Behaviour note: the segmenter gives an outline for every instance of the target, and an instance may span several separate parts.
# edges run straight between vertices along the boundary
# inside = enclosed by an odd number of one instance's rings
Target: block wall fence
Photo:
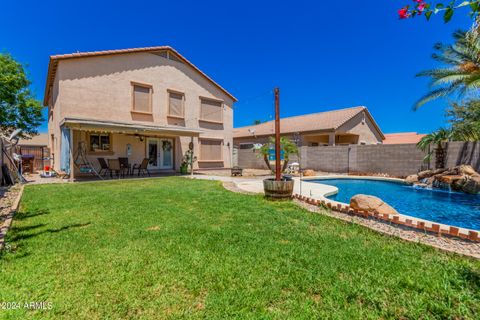
[[[335,173],[380,173],[396,176],[405,176],[434,167],[435,159],[434,155],[429,163],[424,161],[425,153],[419,150],[415,144],[401,144],[397,145],[361,145],[339,146],[300,147],[300,158],[293,157],[292,161],[299,161],[302,168]],[[462,164],[469,164],[480,172],[480,141],[476,142],[451,142],[446,146],[447,152],[446,166],[451,167]],[[267,169],[263,159],[258,157],[258,150],[250,149],[238,149],[238,161],[237,165],[243,168],[258,169]]]

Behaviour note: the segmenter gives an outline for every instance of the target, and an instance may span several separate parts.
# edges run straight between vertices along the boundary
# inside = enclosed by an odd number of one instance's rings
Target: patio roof
[[[158,125],[152,125],[129,122],[119,122],[99,120],[79,118],[65,118],[60,122],[60,126],[64,125],[72,129],[89,131],[102,130],[111,132],[126,133],[161,134],[176,136],[197,136],[204,131],[203,130],[192,128],[188,128],[176,126],[164,125],[166,126]]]

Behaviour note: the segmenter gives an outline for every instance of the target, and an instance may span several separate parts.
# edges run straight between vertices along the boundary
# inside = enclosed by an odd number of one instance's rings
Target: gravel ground
[[[3,226],[3,223],[7,216],[10,212],[11,211],[11,207],[13,204],[17,196],[20,191],[20,187],[16,185],[17,186],[14,186],[9,188],[5,187],[0,187],[0,227]]]
[[[270,171],[269,170],[257,169],[243,169],[243,177],[249,177],[247,178],[256,177],[261,177],[268,176],[272,175]],[[231,176],[231,170],[229,169],[220,169],[216,170],[195,170],[195,174],[205,175],[224,176]]]
[[[252,177],[261,177],[272,176],[275,175],[270,172],[272,171],[261,169],[243,169],[243,177],[251,178]],[[195,174],[207,175],[218,176],[231,176],[231,170],[229,169],[219,169],[217,170],[197,170],[196,169]],[[318,171],[314,171],[314,175],[318,176],[323,175],[329,175],[333,173],[330,173]],[[293,174],[293,176],[300,176],[297,174]]]
[[[22,185],[16,185],[8,188],[6,187],[0,187],[0,250],[2,250],[4,246],[4,238],[10,226],[13,216],[13,207],[17,208],[18,204],[18,198],[22,190]]]

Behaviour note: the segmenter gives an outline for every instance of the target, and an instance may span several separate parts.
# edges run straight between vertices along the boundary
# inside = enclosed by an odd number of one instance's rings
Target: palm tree
[[[452,103],[450,108],[447,109],[446,116],[448,117],[448,121],[451,125],[452,135],[452,139],[456,141],[480,141],[480,100],[468,100],[461,103]]]
[[[445,168],[446,154],[446,150],[445,143],[451,140],[451,131],[443,128],[440,129],[425,136],[417,143],[417,147],[421,150],[427,153],[424,160],[429,162],[434,152],[435,154],[435,169]],[[433,144],[433,150],[430,148]]]
[[[284,162],[282,168],[282,172],[286,171],[289,161],[289,157],[292,155],[298,155],[298,148],[296,144],[289,139],[285,137],[280,137],[280,148],[283,153]],[[260,148],[260,152],[259,156],[263,158],[269,170],[274,171],[270,164],[269,158],[270,150],[274,148],[275,140],[272,136],[267,143],[266,143]]]
[[[456,31],[453,35],[455,43],[451,45],[447,45],[439,43],[433,47],[438,52],[432,55],[433,59],[446,65],[445,66],[421,72],[416,76],[423,77],[429,77],[432,79],[431,86],[432,90],[416,102],[414,106],[415,110],[431,100],[455,94],[459,96],[465,96],[471,94],[478,97],[478,89],[480,86],[480,38],[478,32],[472,32]]]

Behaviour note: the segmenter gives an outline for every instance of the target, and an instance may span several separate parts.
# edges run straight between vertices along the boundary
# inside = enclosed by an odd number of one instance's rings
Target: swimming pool
[[[417,188],[402,183],[376,180],[341,178],[323,179],[312,180],[308,181],[334,186],[339,189],[339,193],[326,197],[332,200],[349,204],[351,197],[357,194],[363,194],[372,195],[378,197],[396,209],[399,213],[440,223],[466,228],[480,230],[480,195],[473,195],[437,190],[433,190]]]

